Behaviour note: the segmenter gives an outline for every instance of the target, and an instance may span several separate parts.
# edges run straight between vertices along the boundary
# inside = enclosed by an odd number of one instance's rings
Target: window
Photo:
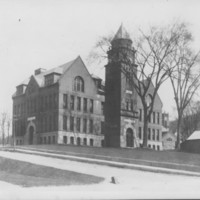
[[[63,130],[67,130],[67,116],[63,116]]]
[[[139,127],[139,139],[142,139],[142,129],[143,128]]]
[[[153,114],[153,123],[156,123],[156,115],[155,117],[156,113],[154,111]]]
[[[104,147],[105,145],[104,144],[104,140],[101,140],[101,146]]]
[[[153,149],[155,150],[155,145],[153,145]]]
[[[52,131],[52,116],[49,116],[49,131]]]
[[[93,133],[93,121],[94,120],[90,119],[89,124],[89,132],[92,133]]]
[[[40,124],[41,133],[43,133],[43,129],[44,131],[43,127],[44,128],[43,122],[43,118],[42,116],[40,122],[41,126]]]
[[[46,76],[45,77],[45,86],[47,86],[53,84],[53,75],[51,74]]]
[[[90,146],[93,146],[93,141],[94,143],[93,139],[90,139]]]
[[[72,94],[70,97],[70,109],[73,110],[74,110],[74,96]]]
[[[53,137],[53,144],[57,143],[56,142],[56,139],[54,135]]]
[[[126,74],[126,83],[127,89],[131,89],[132,82],[132,78],[131,74],[130,69],[127,69]]]
[[[160,113],[157,113],[157,124],[160,124]]]
[[[149,123],[151,123],[151,114],[149,117]]]
[[[83,104],[84,102],[83,107],[84,112],[87,112],[87,98],[84,98],[84,101]]]
[[[53,100],[54,98],[53,102],[54,101],[53,105],[54,103],[54,108],[58,107],[57,106],[58,101],[58,97],[56,93],[53,95]]]
[[[155,129],[153,129],[153,139],[155,142]]]
[[[77,76],[74,80],[74,91],[80,92],[84,92],[84,83],[83,79],[79,76]]]
[[[160,150],[160,146],[158,144],[157,148],[158,152]]]
[[[74,137],[70,137],[70,144],[72,144],[73,146],[74,142]]]
[[[68,107],[68,95],[67,94],[63,94],[63,108],[67,109]]]
[[[133,100],[131,100],[130,104],[130,108],[132,112],[133,110]]]
[[[44,119],[44,132],[47,132],[47,124],[48,126],[47,121],[47,116],[45,116]]]
[[[70,116],[70,131],[74,131],[74,117],[72,116]]]
[[[104,136],[105,130],[105,124],[102,120],[101,125],[101,134],[103,134]]]
[[[130,102],[126,101],[126,110],[130,109],[129,108],[129,103]]]
[[[157,141],[161,140],[160,139],[159,134],[160,133],[158,129],[157,132]]]
[[[81,97],[77,97],[77,110],[80,111],[81,111]]]
[[[53,116],[53,130],[55,131],[57,128],[57,120],[56,113],[54,113]]]
[[[139,109],[139,121],[142,121],[142,109]]]
[[[148,128],[148,139],[151,140],[151,130],[152,129]]]
[[[90,108],[90,113],[93,113],[93,104],[94,104],[92,99],[90,99],[90,106],[89,110]]]
[[[104,102],[101,102],[101,114],[104,114]]]
[[[48,144],[51,144],[51,136],[48,136]]]
[[[40,99],[40,106],[42,112],[44,108],[43,96],[41,96]],[[27,103],[27,108],[28,106],[28,101]]]
[[[46,144],[46,137],[44,137],[44,144]]]
[[[63,143],[66,144],[67,144],[67,136],[63,136]]]
[[[49,95],[49,108],[52,109],[52,95]]]
[[[84,138],[83,141],[83,143],[86,147],[87,143],[87,138]]]
[[[76,128],[77,132],[80,132],[80,126],[81,126],[80,122],[80,118],[78,117],[77,116],[76,123]]]
[[[87,119],[83,119],[83,133],[87,133]]]
[[[49,97],[45,96],[45,103],[44,101],[45,105],[45,110],[48,109],[48,98]],[[32,108],[32,100],[31,102],[31,108]],[[31,110],[32,110],[32,109],[31,109]]]

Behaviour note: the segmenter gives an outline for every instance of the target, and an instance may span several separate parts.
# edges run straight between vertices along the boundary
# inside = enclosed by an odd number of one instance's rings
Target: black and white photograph
[[[200,199],[200,133],[200,0],[0,0],[0,162],[0,200],[55,200],[78,199],[82,200],[91,199]]]

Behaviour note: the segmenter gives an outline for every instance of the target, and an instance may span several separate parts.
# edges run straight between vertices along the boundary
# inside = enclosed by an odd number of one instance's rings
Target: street
[[[199,188],[200,182],[200,178],[198,177],[183,176],[179,175],[163,174],[133,170],[129,169],[118,168],[101,165],[91,164],[79,162],[40,156],[27,154],[8,152],[4,152],[0,151],[0,156],[4,157],[28,162],[57,168],[64,169],[87,174],[104,177],[105,181],[99,184],[91,185],[73,186],[65,186],[37,187],[25,188],[0,181],[0,199],[72,199],[106,199],[143,198],[200,198],[200,192]],[[111,183],[111,177],[115,177],[118,183],[116,184]]]

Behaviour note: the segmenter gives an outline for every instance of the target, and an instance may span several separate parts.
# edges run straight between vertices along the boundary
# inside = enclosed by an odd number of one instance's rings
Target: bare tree
[[[4,147],[5,143],[5,139],[6,127],[6,123],[8,115],[6,112],[2,112],[4,113],[1,113],[0,126],[1,126],[2,140],[2,144]]]
[[[7,144],[10,144],[10,129],[12,122],[10,117],[8,115],[7,120],[7,124],[6,122],[7,128]]]
[[[188,27],[184,24],[180,24],[178,28],[179,29],[176,29],[177,34],[181,36],[177,42],[176,48],[171,56],[167,62],[168,62],[168,66],[174,65],[173,71],[170,75],[170,79],[172,86],[174,94],[175,104],[176,102],[177,113],[178,117],[177,118],[177,141],[176,148],[180,150],[180,140],[181,126],[184,114],[184,111],[189,104],[195,94],[197,90],[200,85],[200,71],[197,66],[199,63],[199,52],[197,52],[197,53],[192,50],[191,45],[192,41],[193,41],[191,33],[188,31]]]
[[[148,138],[148,126],[149,120],[153,111],[155,98],[161,86],[169,77],[173,70],[174,65],[169,66],[166,64],[176,48],[177,42],[181,37],[177,31],[178,25],[175,25],[163,27],[151,27],[149,32],[145,33],[140,30],[140,36],[138,40],[134,42],[134,45],[136,53],[135,61],[131,60],[129,54],[128,56],[127,51],[120,51],[121,53],[120,58],[121,56],[122,67],[121,69],[124,75],[129,81],[131,85],[136,91],[141,100],[143,107],[144,124],[143,127],[144,134],[143,141],[143,147],[147,148]],[[107,39],[103,38],[102,42],[97,42],[96,48],[103,49],[101,46],[107,44],[110,40],[110,38]],[[105,56],[105,51],[101,54]],[[134,69],[137,64],[137,70]]]

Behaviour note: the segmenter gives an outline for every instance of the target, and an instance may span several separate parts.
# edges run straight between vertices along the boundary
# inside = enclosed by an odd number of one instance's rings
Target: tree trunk
[[[178,150],[180,150],[180,133],[181,127],[182,117],[180,116],[178,116],[177,130],[177,135],[176,148]]]
[[[143,146],[142,144],[143,148],[147,148],[148,146],[148,123],[147,114],[147,110],[146,112],[144,108],[144,117],[143,132]]]
[[[3,135],[3,141],[2,142],[4,147],[5,141],[5,135],[4,130],[2,131]]]

